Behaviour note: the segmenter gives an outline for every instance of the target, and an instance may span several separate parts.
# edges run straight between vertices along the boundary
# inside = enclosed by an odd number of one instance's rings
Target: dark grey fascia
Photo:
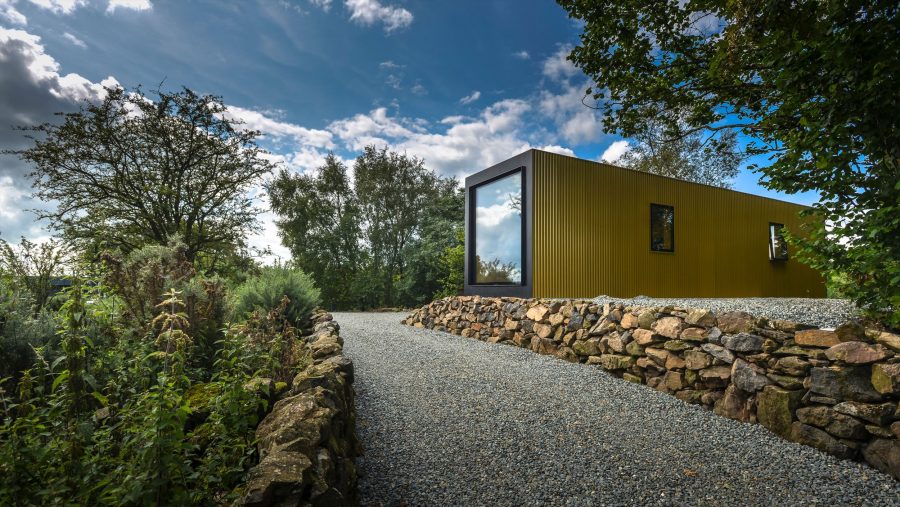
[[[464,294],[499,297],[505,296],[529,298],[533,295],[532,248],[533,214],[533,150],[529,150],[504,161],[471,175],[465,179],[465,257]],[[471,284],[474,259],[473,242],[474,223],[472,221],[474,203],[471,198],[471,188],[502,176],[519,168],[523,171],[523,187],[522,191],[523,201],[524,219],[522,235],[523,259],[521,285],[503,284]]]

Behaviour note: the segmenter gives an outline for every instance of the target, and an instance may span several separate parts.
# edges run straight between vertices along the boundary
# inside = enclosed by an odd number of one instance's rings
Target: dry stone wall
[[[862,460],[900,480],[900,335],[867,329],[852,321],[832,331],[816,329],[794,322],[758,318],[743,312],[715,314],[705,309],[600,305],[584,300],[545,300],[460,296],[437,300],[413,312],[404,321],[406,325],[443,331],[494,343],[513,345],[570,361],[596,365],[630,382],[640,383],[740,421],[761,424],[781,437],[814,447],[842,458]]]
[[[360,447],[356,437],[352,362],[342,353],[343,341],[339,334],[339,327],[328,312],[320,312],[313,316],[313,333],[305,338],[307,352],[312,358],[311,364],[295,376],[291,384],[278,398],[269,414],[261,421],[256,431],[260,461],[249,473],[246,491],[241,503],[248,506],[291,505],[353,505],[357,503],[356,487],[357,477],[353,458],[359,455]]]

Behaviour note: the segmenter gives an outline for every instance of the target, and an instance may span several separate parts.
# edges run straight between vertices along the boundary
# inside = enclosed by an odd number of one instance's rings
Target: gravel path
[[[839,460],[808,447],[783,441],[758,425],[737,423],[643,386],[628,383],[591,366],[574,364],[514,347],[490,344],[435,331],[416,329],[399,324],[404,314],[336,313],[347,352],[354,362],[358,429],[366,453],[359,460],[361,505],[557,505],[900,505],[900,483],[862,464]]]
[[[732,311],[745,311],[755,316],[799,322],[823,328],[835,328],[858,314],[858,310],[851,301],[844,299],[790,298],[654,298],[643,296],[627,299],[616,298],[604,295],[593,299],[598,303],[622,303],[626,305],[657,306],[671,305],[692,308],[704,308],[717,313]]]

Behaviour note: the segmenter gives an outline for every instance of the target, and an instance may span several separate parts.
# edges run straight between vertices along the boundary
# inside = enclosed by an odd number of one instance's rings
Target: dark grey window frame
[[[532,296],[533,284],[532,262],[533,184],[533,150],[529,150],[491,167],[473,174],[465,179],[466,216],[465,221],[465,253],[464,294],[499,297],[517,297],[528,298]],[[521,196],[522,200],[521,267],[521,280],[519,284],[505,283],[480,284],[474,283],[475,233],[475,207],[474,190],[478,187],[506,176],[517,171],[521,171],[522,181]]]
[[[649,237],[650,245],[650,251],[660,253],[675,253],[675,209],[673,205],[667,205],[655,203],[650,203]],[[672,222],[671,233],[672,237],[671,244],[671,249],[660,249],[654,248],[653,237],[653,228],[654,208],[662,208],[671,210]]]
[[[785,226],[781,223],[769,222],[768,231],[769,257],[770,261],[785,261],[789,260],[789,253],[788,246],[784,238],[783,233],[781,235],[781,241],[784,243],[785,249],[784,256],[776,256],[773,231],[773,226],[778,226],[779,230],[783,230]]]

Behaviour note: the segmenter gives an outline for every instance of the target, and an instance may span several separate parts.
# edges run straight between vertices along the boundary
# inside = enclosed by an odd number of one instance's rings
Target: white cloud
[[[244,127],[250,130],[257,130],[278,140],[289,138],[301,145],[330,149],[334,147],[331,133],[323,130],[310,129],[291,123],[272,118],[261,112],[236,106],[228,106],[226,114],[229,118],[240,120],[244,122]]]
[[[309,0],[309,3],[324,10],[325,12],[329,11],[333,0]]]
[[[538,149],[549,152],[568,156],[575,157],[576,155],[574,151],[568,148],[557,145],[547,145]]]
[[[413,94],[418,95],[426,95],[428,92],[426,88],[421,83],[417,82],[416,83],[410,90]]]
[[[513,53],[513,56],[519,59],[524,60],[530,59],[530,55],[527,50],[523,50]]]
[[[596,110],[586,106],[582,101],[586,84],[581,87],[566,83],[560,93],[554,93],[547,90],[541,90],[539,98],[539,108],[542,113],[553,120],[557,126],[558,135],[571,144],[579,144],[585,142],[595,141],[603,132],[601,117]]]
[[[13,6],[17,0],[0,0],[0,20],[4,20],[14,25],[27,25],[27,18]]]
[[[112,13],[118,9],[132,10],[137,11],[152,10],[152,3],[148,0],[110,0],[106,12],[108,13]]]
[[[619,159],[627,153],[630,149],[629,143],[624,140],[619,140],[614,142],[603,152],[599,158],[600,161],[612,164],[616,163]]]
[[[95,83],[77,74],[71,73],[63,76],[59,75],[59,63],[51,56],[46,54],[43,46],[40,41],[40,37],[21,30],[0,28],[0,47],[13,48],[17,51],[25,64],[30,78],[34,84],[38,84],[47,89],[54,97],[72,102],[78,102],[86,99],[95,100],[105,96],[105,86],[113,87],[120,85],[112,76],[108,77],[99,83]]]
[[[475,90],[469,95],[463,97],[458,101],[462,104],[467,105],[472,103],[478,100],[481,96],[481,91]]]
[[[27,0],[31,3],[44,9],[49,10],[57,14],[69,14],[79,7],[87,5],[87,0]]]
[[[517,213],[509,201],[489,206],[478,206],[476,210],[476,219],[479,225],[483,225],[487,227],[496,227],[508,217]]]
[[[55,14],[64,15],[70,14],[79,8],[89,4],[91,0],[26,0],[30,3],[38,7],[49,11]],[[27,18],[19,11],[14,6],[20,0],[0,0],[0,19],[5,20],[10,23],[16,25],[27,25]],[[152,4],[150,0],[109,0],[107,5],[106,12],[111,13],[118,9],[123,9],[139,11],[148,10],[152,9]]]
[[[72,44],[81,48],[86,48],[87,46],[85,42],[80,39],[76,36],[68,32],[64,32],[64,38],[70,41]]]
[[[351,151],[358,151],[370,143],[380,146],[390,144],[392,149],[423,158],[428,166],[444,175],[463,176],[492,165],[534,146],[526,139],[525,129],[529,124],[523,117],[531,110],[528,101],[508,99],[496,103],[484,109],[477,117],[451,116],[443,119],[435,124],[419,119],[390,116],[384,107],[375,109],[366,114],[361,114],[331,123],[326,129],[335,134],[343,147]]]
[[[383,24],[385,32],[391,32],[395,30],[407,27],[411,24],[414,18],[411,12],[403,8],[394,6],[386,6],[382,4],[377,0],[345,0],[345,6],[351,12],[350,20],[365,26],[369,26],[379,23]]]
[[[566,59],[572,48],[569,46],[564,45],[559,47],[558,51],[543,61],[543,74],[548,77],[557,81],[561,81],[572,77],[579,73],[578,68],[571,62]]]

